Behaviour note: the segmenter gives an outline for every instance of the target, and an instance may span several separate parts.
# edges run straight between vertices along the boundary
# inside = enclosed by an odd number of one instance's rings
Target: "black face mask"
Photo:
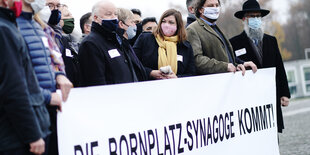
[[[138,23],[137,25],[136,23],[137,28],[137,32],[136,36],[139,36],[142,32],[143,30],[142,23]]]
[[[49,19],[48,23],[52,25],[56,25],[60,22],[61,16],[61,12],[58,10],[52,10],[51,13],[51,15]]]
[[[111,31],[116,31],[116,30],[118,27],[118,20],[117,19],[114,19],[110,20],[102,20],[102,27],[103,27]]]

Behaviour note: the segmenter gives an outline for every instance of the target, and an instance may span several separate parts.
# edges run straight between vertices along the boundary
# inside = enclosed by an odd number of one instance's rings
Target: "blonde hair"
[[[128,20],[129,19],[133,19],[133,15],[134,16],[132,12],[130,10],[123,8],[118,8],[117,12],[118,16],[118,20],[124,22]]]

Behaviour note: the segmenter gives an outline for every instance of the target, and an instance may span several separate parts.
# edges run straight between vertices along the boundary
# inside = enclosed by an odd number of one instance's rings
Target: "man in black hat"
[[[244,31],[240,35],[233,37],[230,41],[232,45],[236,55],[238,57],[244,61],[252,61],[256,64],[258,68],[276,67],[276,76],[277,98],[277,114],[278,132],[281,133],[284,128],[283,117],[282,113],[281,106],[288,106],[289,102],[290,94],[285,70],[278,46],[276,38],[272,36],[265,34],[263,30],[261,18],[269,14],[270,11],[261,9],[259,3],[255,0],[247,0],[243,5],[243,10],[235,13],[235,17],[236,17],[242,20],[244,24]]]

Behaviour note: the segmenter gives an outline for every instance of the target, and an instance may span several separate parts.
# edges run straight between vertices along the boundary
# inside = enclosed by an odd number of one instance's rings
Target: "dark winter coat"
[[[150,75],[151,71],[154,70],[158,70],[158,50],[159,46],[153,34],[148,32],[149,33],[142,33],[136,42],[136,43],[133,47],[136,54],[144,66],[148,75]],[[189,42],[185,41],[185,42],[177,44],[177,55],[182,57],[184,59],[179,59],[178,62],[178,67],[177,76],[180,77],[194,76],[196,73],[195,65],[192,48]]]
[[[146,79],[146,76],[144,68],[134,53],[131,47],[126,39],[122,37],[115,32],[112,32],[106,29],[97,23],[93,21],[91,33],[83,40],[79,49],[79,60],[81,72],[82,80],[82,86],[91,86],[111,84],[127,83],[131,82],[135,82],[134,77],[134,72],[139,81],[142,81]]]
[[[47,110],[44,103],[44,99],[35,76],[25,43],[16,26],[14,13],[11,10],[0,8],[0,46],[1,44],[0,53],[0,128],[0,152],[3,151],[29,146],[29,143],[39,140],[39,138],[45,138],[49,133],[48,129],[50,124]]]
[[[263,42],[263,64],[261,65],[258,60],[250,43],[251,40],[248,38],[245,32],[244,32],[239,35],[232,38],[230,41],[233,47],[234,51],[236,51],[245,48],[246,50],[246,54],[242,55],[239,56],[239,58],[245,61],[252,61],[256,64],[258,68],[264,68],[275,67],[276,69],[276,76],[277,98],[277,113],[278,127],[278,131],[281,132],[284,128],[283,118],[281,106],[280,98],[284,96],[290,98],[290,93],[286,74],[282,59],[280,53],[277,42],[276,38],[272,36],[265,34],[264,33]]]

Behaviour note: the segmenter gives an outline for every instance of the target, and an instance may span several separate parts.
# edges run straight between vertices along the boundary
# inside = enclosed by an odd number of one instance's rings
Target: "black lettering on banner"
[[[261,130],[260,119],[259,114],[258,107],[256,107],[254,112],[254,108],[251,108],[252,116],[253,125],[254,129],[254,133],[256,131],[260,131]]]
[[[179,129],[179,134],[178,149],[178,154],[183,153],[184,152],[184,148],[183,147],[179,147],[181,146],[182,134],[182,124],[180,124],[182,123],[178,124],[177,123],[176,128]]]
[[[200,120],[201,119],[198,119],[195,127],[195,121],[192,121],[195,133],[196,139],[196,148],[198,148],[198,129],[200,128],[198,128]]]
[[[270,109],[272,105],[271,104],[267,104],[269,105],[266,105],[266,107],[268,111],[269,118],[269,122],[270,128],[272,127],[271,122],[271,116]]]
[[[170,155],[172,155],[170,142],[168,133],[166,127],[164,129],[164,137],[165,149],[164,154],[166,155],[167,154],[167,150],[171,151],[170,152]]]
[[[145,153],[143,154],[147,154],[147,141],[145,131],[143,132],[144,134],[144,143],[143,141],[140,133],[139,131],[139,136],[140,150],[140,154]]]
[[[267,118],[266,109],[266,105],[262,107],[260,105],[259,109],[260,113],[261,123],[262,130],[268,129]]]
[[[224,132],[225,132],[224,127],[224,119],[222,114],[220,114],[219,119],[219,128],[218,126],[219,131],[220,141],[223,141],[225,133]],[[223,129],[223,133],[222,131],[221,133],[221,129]]]
[[[169,130],[170,130],[172,134],[173,146],[173,152],[175,155],[175,142],[174,133],[175,125],[171,125],[169,126]]]
[[[217,116],[214,116],[213,121],[213,137],[214,143],[217,143],[219,136],[218,138],[219,133],[219,129],[214,127],[218,126],[216,125],[218,124],[218,120]],[[211,145],[212,143],[212,138],[211,140]]]
[[[273,106],[271,104],[272,117],[273,115],[272,119],[273,117],[273,127],[275,127],[275,120],[274,115]]]
[[[131,152],[131,155],[135,155],[133,154],[137,155],[137,149],[138,145],[137,142],[137,138],[135,134],[133,133],[129,135],[130,146],[131,150],[130,148]]]
[[[248,133],[251,133],[252,131],[252,124],[251,119],[252,121],[250,111],[246,108],[244,112],[244,116],[246,128]],[[251,122],[247,123],[247,120]],[[248,115],[248,120],[247,118]]]
[[[193,148],[193,136],[191,132],[189,130],[189,126],[191,130],[192,128],[191,123],[189,120],[187,123],[187,132],[188,136],[191,140],[191,143],[190,143],[186,141],[186,138],[185,141],[185,145],[187,143],[188,145],[189,150],[191,151]]]
[[[205,124],[205,118],[203,120],[203,125],[201,120],[200,122],[200,134],[201,138],[200,136],[201,140],[201,147],[206,146],[206,138],[207,140],[206,129],[207,131]]]
[[[239,110],[238,111],[238,115],[239,125],[240,135],[245,134],[246,134],[244,127],[243,120],[243,109]]]
[[[209,138],[211,141],[211,145],[213,143],[212,136],[212,127],[210,117],[208,117],[208,124],[207,137],[207,145],[209,145]],[[217,118],[215,115],[216,119],[217,119]]]
[[[231,135],[230,130],[230,125],[229,120],[230,122],[229,118],[229,114],[227,113],[225,113],[225,124],[224,129],[226,134],[225,135],[226,139],[229,139],[230,133]]]
[[[156,140],[157,144],[157,154],[159,155],[163,155],[163,153],[160,153],[159,149],[159,145],[158,138],[157,129],[155,129]]]
[[[129,149],[127,140],[125,136],[123,134],[120,139],[120,142],[119,147],[120,153],[118,154],[122,155],[122,144],[123,140],[126,145],[127,151],[127,155],[129,155]]]
[[[87,155],[89,154],[89,150],[87,149],[89,149],[89,145],[88,144],[90,143],[86,143],[85,153],[83,150],[81,145],[75,145],[74,148],[74,154],[77,155],[77,151],[78,152],[82,155],[85,155],[83,154]],[[97,147],[98,147],[98,141],[93,141],[95,142],[91,142],[90,145],[90,155],[94,155],[95,154],[94,152],[94,148]]]
[[[75,155],[77,155],[77,152],[80,152],[82,154],[80,155],[84,155],[82,148],[80,145],[75,145],[74,147],[74,151]]]
[[[230,128],[231,138],[234,138],[235,136],[235,132],[234,134],[232,127],[233,129],[234,123],[232,120],[232,116],[235,114],[232,112],[230,112]]]
[[[95,142],[91,142],[91,155],[94,155],[94,151],[93,151],[95,147],[98,147],[98,142],[96,140]]]
[[[110,155],[117,155],[117,144],[115,138],[110,138],[109,141],[109,147]],[[112,148],[112,144],[114,144],[114,147],[115,149]]]
[[[155,141],[154,134],[153,130],[149,130],[147,131],[148,135],[148,139],[149,149],[149,154],[151,155],[152,148],[153,150],[155,146]],[[152,142],[151,142],[150,138],[151,139],[152,136]]]

